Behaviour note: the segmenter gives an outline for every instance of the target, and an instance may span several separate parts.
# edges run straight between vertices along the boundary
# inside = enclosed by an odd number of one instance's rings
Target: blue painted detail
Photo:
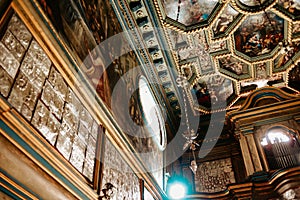
[[[1,191],[10,197],[16,200],[23,200],[11,192],[4,188],[0,186],[0,191]]]
[[[2,178],[0,178],[0,182],[7,186],[8,187],[12,190],[17,193],[21,196],[27,199],[31,199],[31,198],[11,184]],[[25,186],[13,178],[7,173],[1,169],[0,168],[0,172],[4,174],[6,175],[4,176],[10,177],[8,178],[12,180],[12,181],[16,183],[24,189],[36,197],[36,198],[41,199],[41,198]],[[10,193],[14,195],[13,198],[16,199],[14,198],[21,199],[17,197],[15,197],[17,196],[4,188],[3,189]],[[6,193],[5,191],[2,192]],[[8,194],[7,194],[7,195],[11,196]]]
[[[273,92],[266,92],[264,93],[260,93],[254,96],[253,100],[250,106],[250,107],[254,106],[255,103],[260,99],[264,97],[275,97],[279,99],[280,100],[284,100],[282,97],[277,94]]]

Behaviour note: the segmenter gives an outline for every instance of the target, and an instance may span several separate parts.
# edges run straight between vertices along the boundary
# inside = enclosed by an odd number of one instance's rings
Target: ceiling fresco
[[[234,41],[236,50],[241,52],[245,54],[250,57],[253,57],[269,53],[284,39],[283,36],[284,35],[283,24],[284,23],[283,19],[279,17],[273,13],[267,12],[269,13],[264,13],[250,16],[245,19],[234,34]]]
[[[229,75],[233,73],[233,74],[237,75],[235,77],[240,80],[243,79],[249,78],[252,76],[250,76],[251,74],[250,65],[229,54],[224,57],[222,57],[218,59],[219,63],[218,62],[220,70],[221,71],[226,74],[228,72]]]
[[[155,1],[157,13],[164,28],[169,46],[172,50],[171,55],[175,61],[177,73],[186,77],[190,83],[188,87],[190,104],[196,112],[205,113],[213,112],[211,102],[226,101],[225,107],[213,107],[218,109],[229,110],[239,107],[241,102],[248,94],[256,89],[267,86],[273,86],[282,88],[286,91],[299,94],[299,78],[297,74],[299,67],[294,67],[299,61],[300,30],[299,7],[299,0],[280,0],[276,1],[264,0],[248,0],[198,1]],[[193,10],[198,7],[199,16],[208,16],[195,19]],[[199,8],[206,7],[205,13]]]
[[[300,0],[278,0],[278,8],[282,10],[289,16],[293,18],[295,18],[299,19],[300,13]]]
[[[239,12],[234,9],[230,4],[227,4],[227,5],[215,22],[214,21],[212,28],[214,37],[215,36],[217,36],[221,34],[226,32],[229,27],[232,27],[233,22],[236,21],[237,17],[239,16]]]
[[[151,1],[141,0],[128,0],[131,11],[130,15],[135,17],[136,23],[147,17],[147,27],[156,27],[164,29],[162,35],[157,34],[153,31],[152,38],[146,38],[146,42],[155,41],[155,46],[148,45],[150,54],[152,54],[152,49],[157,46],[168,51],[158,50],[160,57],[159,64],[156,70],[171,104],[175,110],[179,109],[180,116],[180,107],[176,100],[178,93],[175,78],[180,75],[185,76],[189,83],[186,87],[189,102],[195,114],[203,114],[223,110],[231,110],[239,108],[241,104],[250,93],[261,87],[270,86],[278,87],[289,93],[300,94],[300,82],[298,77],[300,58],[300,0],[188,0],[155,0]],[[141,35],[151,35],[144,28],[144,24],[137,23],[141,28]]]
[[[203,0],[171,0],[165,0],[161,3],[163,3],[164,11],[167,17],[171,19],[179,22],[186,26],[192,25],[208,20],[213,11],[216,7],[218,4],[218,0],[209,0],[211,1]]]
[[[262,4],[267,0],[240,0],[238,1],[247,6],[260,6],[258,5]]]

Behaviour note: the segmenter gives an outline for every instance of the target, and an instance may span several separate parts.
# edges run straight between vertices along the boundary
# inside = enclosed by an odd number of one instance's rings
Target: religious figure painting
[[[234,20],[237,16],[240,13],[236,11],[236,10],[232,8],[230,4],[228,4],[225,9],[220,16],[216,21],[213,26],[213,31],[214,35],[218,35],[219,34],[224,33]]]
[[[237,75],[241,75],[249,73],[249,65],[230,55],[227,56],[219,59],[219,62],[220,68],[224,69],[228,71]]]
[[[286,44],[281,48],[280,52],[276,58],[274,59],[273,64],[275,70],[278,69],[283,68],[287,62],[292,61],[290,62],[295,62],[294,57],[297,52],[299,52],[300,48],[300,42],[293,42],[295,43]]]
[[[255,57],[261,55],[271,52],[278,44],[280,42],[284,39],[284,32],[283,34],[284,26],[284,20],[275,14],[270,12],[266,12],[248,17],[241,25],[234,34],[235,42],[235,49],[251,57]]]
[[[227,100],[234,92],[232,80],[226,78],[220,75],[213,75],[215,76],[201,78],[196,84],[194,84],[191,90],[193,97],[193,98],[197,97],[197,104],[201,107],[203,107],[207,109],[211,109],[213,103],[214,104],[222,104],[226,106],[226,102]]]
[[[300,23],[294,23],[292,26],[292,31],[294,39],[295,38],[299,37],[300,33]]]
[[[114,43],[113,41],[103,44],[104,41],[117,34],[122,32],[122,28],[109,1],[96,1],[74,0],[64,0],[60,1],[56,0],[39,0],[41,7],[45,12],[53,24],[55,29],[64,41],[67,46],[71,49],[73,55],[76,59],[82,71],[88,76],[88,80],[94,87],[99,96],[108,107],[111,108],[111,97],[114,87],[124,74],[132,68],[138,65],[136,56],[133,52],[129,52],[123,55],[122,50],[130,48],[127,40],[123,37],[117,38],[118,44]],[[130,88],[133,88],[132,81],[128,78],[125,83],[128,93]]]
[[[256,79],[266,79],[268,76],[268,67],[266,63],[264,62],[265,63],[254,64],[255,76]]]
[[[193,64],[189,65],[187,65],[182,67],[182,72],[183,74],[187,79],[189,81],[195,80],[194,79],[196,76],[196,72],[195,65]]]
[[[300,0],[279,0],[278,3],[278,4],[282,7],[289,13],[294,15],[295,16],[299,16],[300,14]]]

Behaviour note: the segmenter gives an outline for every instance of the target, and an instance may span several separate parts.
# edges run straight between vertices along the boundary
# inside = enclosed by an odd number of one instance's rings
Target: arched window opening
[[[166,139],[166,132],[165,127],[162,110],[161,109],[151,90],[149,85],[150,85],[147,80],[144,76],[141,76],[139,80],[139,97],[142,109],[142,112],[145,124],[147,128],[154,140],[154,141],[162,151],[163,150],[165,149],[167,140]]]
[[[269,166],[270,170],[282,168],[293,167],[299,165],[300,165],[300,147],[299,142],[294,132],[284,127],[281,127],[277,126],[279,127],[274,127],[270,129],[269,129],[264,138],[262,138],[261,143],[263,147]]]

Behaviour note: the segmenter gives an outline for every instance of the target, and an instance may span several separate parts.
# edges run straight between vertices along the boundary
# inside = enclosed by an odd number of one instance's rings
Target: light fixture
[[[186,187],[181,183],[175,183],[171,185],[169,189],[169,197],[172,199],[181,199],[185,197],[186,193]]]
[[[182,176],[177,175],[173,175],[175,176],[170,177],[167,182],[167,194],[170,200],[183,199],[185,199],[186,195],[190,192],[189,189],[191,188],[188,180]]]
[[[200,145],[196,142],[197,136],[198,138],[198,133],[194,133],[196,132],[192,129],[190,129],[190,127],[188,117],[187,104],[186,100],[185,87],[189,84],[185,76],[179,75],[177,79],[176,80],[178,87],[181,87],[182,89],[183,98],[184,106],[184,111],[186,122],[186,124],[187,130],[182,134],[183,136],[186,140],[186,142],[183,146],[183,150],[186,150],[188,147],[192,151],[193,159],[190,164],[190,168],[194,174],[196,174],[198,166],[197,167],[197,162],[195,154],[196,147]]]

